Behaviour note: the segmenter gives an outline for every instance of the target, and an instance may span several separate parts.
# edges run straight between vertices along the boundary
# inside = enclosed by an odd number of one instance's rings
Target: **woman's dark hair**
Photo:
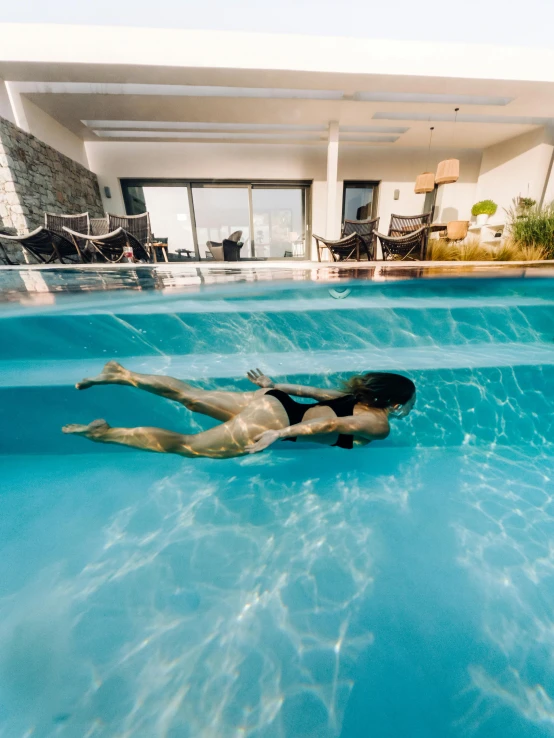
[[[402,375],[392,373],[370,372],[365,374],[353,376],[344,383],[344,389],[358,400],[371,407],[380,408],[387,408],[398,404],[402,405],[409,401],[416,391],[416,387],[412,380]]]

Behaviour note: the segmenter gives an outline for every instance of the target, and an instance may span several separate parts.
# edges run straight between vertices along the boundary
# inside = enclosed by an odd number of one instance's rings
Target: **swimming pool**
[[[63,296],[45,305],[13,302],[0,309],[2,515],[0,521],[0,733],[1,737],[245,738],[540,738],[554,735],[554,393],[554,279],[538,278],[341,283],[340,288],[297,281],[215,287],[197,292],[107,292]],[[221,461],[163,456],[95,444],[60,434],[61,425],[102,417],[117,425],[156,425],[173,429],[201,429],[212,423],[170,402],[127,387],[99,387],[79,393],[72,385],[113,357],[134,370],[172,374],[209,387],[246,388],[245,370],[257,365],[277,379],[326,386],[357,371],[376,369],[406,372],[418,386],[417,409],[384,441],[353,450],[277,446],[260,455]]]

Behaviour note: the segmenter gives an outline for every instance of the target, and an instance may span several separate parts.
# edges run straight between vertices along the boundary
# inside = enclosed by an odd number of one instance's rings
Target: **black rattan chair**
[[[23,249],[32,255],[38,262],[46,264],[58,261],[62,263],[83,263],[83,256],[78,242],[74,242],[65,235],[60,234],[41,226],[28,234],[16,236],[0,233],[0,237],[5,240],[19,243]]]
[[[66,233],[77,243],[82,238],[86,243],[87,260],[94,261],[114,263],[122,262],[127,258],[126,254],[131,250],[133,255],[132,260],[136,262],[150,262],[151,258],[149,252],[134,236],[123,229],[119,228],[107,234],[96,236],[77,233],[65,228]]]
[[[362,249],[365,250],[365,245],[360,237],[356,232],[338,240],[331,240],[312,234],[317,246],[318,254],[318,260],[321,261],[322,250],[326,248],[330,251],[333,261],[343,261],[354,258],[356,261],[360,261],[360,256]]]
[[[368,260],[373,260],[375,257],[375,239],[374,232],[378,229],[379,217],[365,220],[345,220],[343,225],[342,238],[353,234],[357,234],[363,243]]]
[[[242,230],[237,230],[229,235],[227,239],[222,242],[207,241],[206,244],[212,259],[219,261],[235,261],[240,260],[240,250],[243,244],[239,245],[242,234]],[[209,258],[208,254],[205,255]]]
[[[425,256],[425,249],[427,241],[427,235],[428,229],[426,225],[417,230],[401,236],[388,236],[375,232],[380,241],[384,260],[424,260]]]
[[[398,236],[402,236],[420,229],[423,226],[430,225],[432,213],[430,212],[419,215],[404,216],[395,214],[391,214],[391,218],[389,228],[388,235],[396,237]]]
[[[152,250],[151,244],[153,240],[149,215],[150,213],[146,212],[138,215],[132,215],[120,216],[109,214],[107,216],[107,230],[110,234],[119,228],[123,229],[128,233],[132,235],[150,254]]]

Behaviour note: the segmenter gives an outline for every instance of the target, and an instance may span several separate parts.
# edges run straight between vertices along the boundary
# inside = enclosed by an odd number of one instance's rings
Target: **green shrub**
[[[471,212],[473,216],[477,216],[482,214],[486,214],[490,216],[494,215],[497,210],[497,204],[493,201],[489,199],[478,202],[473,205]]]
[[[546,253],[548,258],[554,258],[554,204],[543,206],[535,205],[526,210],[522,214],[513,208],[508,212],[509,224],[511,238],[519,248],[536,248],[543,249]]]

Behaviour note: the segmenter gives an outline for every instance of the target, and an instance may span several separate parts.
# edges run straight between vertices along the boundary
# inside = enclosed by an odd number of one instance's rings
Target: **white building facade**
[[[22,25],[0,25],[4,42],[0,50],[0,115],[97,175],[105,211],[115,213],[150,211],[154,236],[168,240],[170,251],[189,248],[203,256],[205,240],[221,240],[233,230],[242,229],[250,255],[274,258],[316,255],[311,233],[337,239],[344,218],[380,217],[379,231],[387,231],[391,213],[410,215],[424,212],[430,201],[414,192],[415,179],[422,171],[435,171],[439,161],[455,157],[461,162],[458,182],[438,188],[434,220],[469,220],[473,203],[490,198],[498,204],[497,222],[503,221],[513,199],[522,195],[543,203],[554,199],[554,52],[503,48],[254,34],[125,28]]]

